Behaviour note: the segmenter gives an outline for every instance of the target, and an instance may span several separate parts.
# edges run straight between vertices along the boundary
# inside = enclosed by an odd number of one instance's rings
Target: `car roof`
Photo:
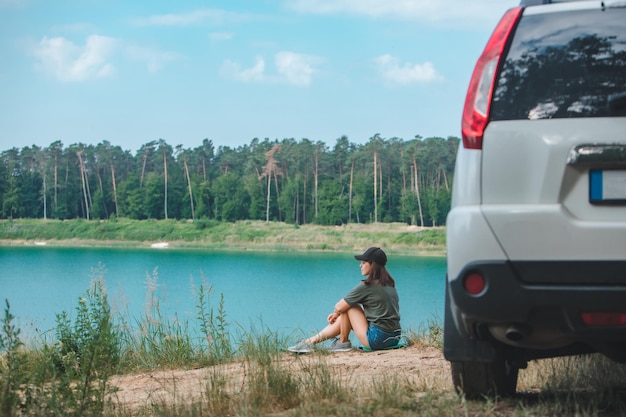
[[[548,4],[563,3],[581,1],[588,1],[586,0],[521,0],[520,5],[520,6],[524,7]]]

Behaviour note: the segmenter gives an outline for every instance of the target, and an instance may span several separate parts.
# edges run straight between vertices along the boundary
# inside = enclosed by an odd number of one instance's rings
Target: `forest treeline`
[[[95,146],[79,143],[66,146],[57,140],[46,147],[34,146],[8,149],[1,153],[0,176],[0,218],[89,219],[107,219],[119,217],[134,219],[213,219],[221,221],[253,220],[280,221],[297,224],[339,225],[348,223],[399,222],[423,226],[443,226],[450,204],[453,169],[459,138],[419,137],[409,140],[395,138],[385,139],[376,134],[364,144],[354,144],[345,136],[338,138],[333,146],[306,139],[261,140],[254,138],[250,144],[237,147],[220,146],[216,149],[211,140],[206,139],[196,148],[172,146],[162,139],[146,143],[134,154],[105,140]]]

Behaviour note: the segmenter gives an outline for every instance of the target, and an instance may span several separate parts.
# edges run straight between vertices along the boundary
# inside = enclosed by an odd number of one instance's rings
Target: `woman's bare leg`
[[[338,319],[335,322],[328,325],[317,334],[305,340],[308,343],[315,344],[340,335],[340,342],[345,342],[349,340],[350,331],[353,331],[361,343],[366,347],[370,348],[367,338],[368,323],[361,306],[356,306],[351,308],[346,312],[340,315]]]
[[[367,338],[368,323],[364,313],[360,306],[353,306],[345,313],[341,317],[340,341],[344,342],[348,341],[350,331],[353,330],[358,339],[365,347],[370,348]]]
[[[334,323],[328,325],[317,334],[305,340],[305,342],[315,344],[337,336],[340,334],[341,324],[343,316],[342,314]]]

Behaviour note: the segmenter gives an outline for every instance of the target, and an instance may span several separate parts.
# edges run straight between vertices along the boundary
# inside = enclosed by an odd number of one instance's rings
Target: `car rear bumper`
[[[453,315],[460,331],[472,338],[481,338],[480,329],[487,329],[497,339],[512,346],[537,349],[560,347],[574,342],[597,343],[626,343],[626,325],[592,326],[583,322],[583,313],[626,313],[626,261],[565,261],[555,262],[541,261],[537,262],[529,261],[520,262],[498,261],[475,262],[468,265],[454,278],[448,281]],[[486,285],[485,290],[476,295],[469,294],[463,287],[464,277],[471,273],[479,273],[485,277]],[[549,276],[549,283],[539,281]]]

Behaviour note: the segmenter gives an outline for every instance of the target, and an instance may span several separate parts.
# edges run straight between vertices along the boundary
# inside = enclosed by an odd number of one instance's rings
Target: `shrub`
[[[79,300],[76,318],[73,325],[66,311],[58,314],[55,332],[57,340],[55,344],[45,347],[52,364],[48,369],[51,382],[48,390],[57,409],[69,414],[82,416],[101,413],[104,408],[106,395],[111,392],[108,382],[109,377],[116,372],[120,357],[119,336],[113,324],[102,275],[92,277],[91,287]],[[101,268],[97,273],[104,273]]]

